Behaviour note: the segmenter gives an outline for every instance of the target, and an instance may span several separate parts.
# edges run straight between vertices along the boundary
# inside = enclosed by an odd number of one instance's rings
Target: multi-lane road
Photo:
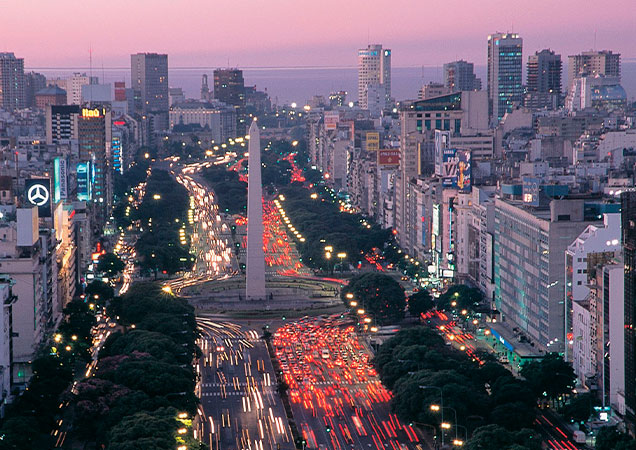
[[[307,318],[289,324],[276,331],[273,342],[278,362],[282,369],[289,391],[294,416],[308,448],[333,450],[370,448],[376,450],[390,449],[397,450],[418,448],[419,439],[413,428],[400,422],[390,410],[391,394],[383,386],[369,361],[371,356],[355,331],[351,322],[336,315],[331,317]]]
[[[197,366],[199,381],[197,385],[197,394],[201,401],[200,419],[197,430],[202,441],[207,443],[212,450],[285,450],[295,448],[283,405],[277,393],[277,384],[273,367],[264,342],[256,331],[237,324],[199,317],[198,322],[202,335],[198,343],[203,353]]]

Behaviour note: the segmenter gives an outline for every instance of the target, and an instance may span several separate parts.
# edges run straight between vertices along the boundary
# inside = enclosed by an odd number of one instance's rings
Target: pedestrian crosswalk
[[[216,397],[239,396],[246,396],[245,392],[240,391],[242,392],[229,392],[225,393],[221,392],[202,392],[200,396],[201,397]],[[276,392],[272,389],[267,389],[261,392],[262,395],[270,395],[275,393]]]

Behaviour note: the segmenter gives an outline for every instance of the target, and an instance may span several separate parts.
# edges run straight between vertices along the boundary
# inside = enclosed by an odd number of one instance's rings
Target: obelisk
[[[262,198],[261,163],[260,135],[256,119],[254,119],[249,130],[248,163],[248,186],[247,209],[248,218],[247,229],[246,291],[246,300],[266,300],[265,281],[265,264],[263,246],[263,221]]]

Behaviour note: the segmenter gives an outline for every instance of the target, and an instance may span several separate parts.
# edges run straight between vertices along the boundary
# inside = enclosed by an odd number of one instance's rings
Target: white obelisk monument
[[[246,300],[266,300],[265,281],[265,264],[263,246],[263,221],[262,198],[261,163],[260,132],[255,118],[249,129],[248,186],[247,209],[248,218],[247,231],[246,289]]]

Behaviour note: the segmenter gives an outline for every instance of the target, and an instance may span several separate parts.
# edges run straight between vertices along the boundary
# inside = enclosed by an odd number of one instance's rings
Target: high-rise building
[[[25,107],[34,107],[36,103],[35,97],[35,93],[47,87],[47,81],[45,76],[39,73],[31,72],[25,75]]]
[[[242,69],[228,68],[226,69],[218,69],[214,70],[214,99],[218,100],[235,108],[236,112],[237,127],[236,128],[238,136],[243,136],[246,132],[245,99],[245,87]]]
[[[167,113],[169,109],[168,64],[168,54],[146,53],[131,54],[131,85],[134,90],[138,92],[140,99],[140,105],[141,110],[136,112],[143,114],[158,113]]]
[[[78,121],[78,117],[80,113],[80,107],[77,105],[49,105],[46,109],[46,141],[48,145],[55,144],[67,143],[72,139],[77,139]]]
[[[524,102],[526,107],[539,109],[546,107],[555,109],[560,105],[561,95],[561,85],[562,63],[560,55],[549,49],[545,49],[541,51],[529,56],[527,67],[527,92]]]
[[[200,99],[203,101],[208,101],[210,100],[209,95],[210,94],[208,82],[208,75],[203,73],[202,77],[201,94]]]
[[[575,55],[568,56],[568,87],[571,88],[575,79],[583,76],[600,75],[619,78],[620,82],[620,54],[607,50],[600,51],[590,51]]]
[[[525,203],[514,200],[495,199],[495,235],[494,260],[495,304],[509,328],[515,328],[534,344],[535,350],[563,352],[564,348],[564,330],[565,260],[564,256],[567,246],[591,223],[585,220],[583,199],[551,200],[549,209],[531,208]]]
[[[9,110],[24,108],[26,104],[25,91],[24,59],[15,57],[14,53],[0,53],[0,107]]]
[[[80,162],[89,162],[92,169],[92,194],[94,202],[100,205],[100,211],[95,211],[98,215],[97,221],[99,225],[99,220],[104,218],[101,214],[108,210],[112,202],[112,191],[111,174],[109,169],[111,157],[112,133],[112,122],[110,109],[103,106],[98,107],[82,107],[78,119],[78,132],[79,158]]]
[[[506,112],[512,111],[514,105],[520,104],[523,98],[522,73],[522,48],[523,40],[518,34],[508,33],[497,33],[488,36],[488,93],[491,122],[499,122]]]
[[[384,90],[385,108],[389,106],[391,102],[391,49],[383,49],[382,45],[369,45],[366,49],[358,49],[358,104],[363,109],[368,109],[368,91],[370,85],[378,85]]]
[[[443,65],[444,75],[444,85],[452,91],[450,92],[461,91],[481,90],[481,79],[477,78],[474,72],[474,64],[461,60],[451,62]]]
[[[90,76],[85,73],[74,73],[67,81],[65,90],[67,91],[67,104],[72,105],[78,105],[82,104],[82,86],[90,85],[94,85],[98,84],[98,78],[94,76]]]
[[[636,307],[636,192],[624,192],[621,196],[622,233],[623,243],[624,273],[624,359],[625,402],[626,416],[629,428],[633,432],[636,427]]]

